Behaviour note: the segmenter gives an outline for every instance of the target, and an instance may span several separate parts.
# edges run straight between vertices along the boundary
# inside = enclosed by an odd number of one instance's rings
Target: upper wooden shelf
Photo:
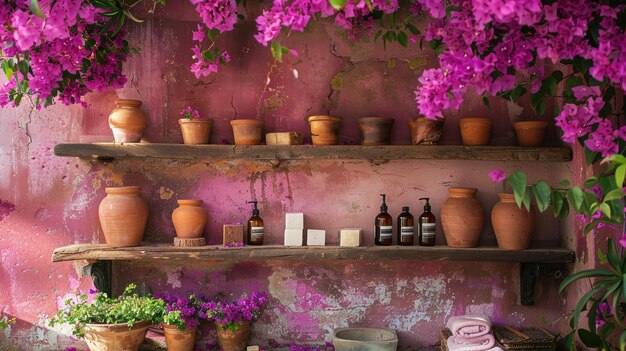
[[[106,160],[121,158],[160,158],[190,160],[203,159],[285,160],[308,159],[355,159],[378,160],[413,159],[448,159],[452,160],[525,161],[562,162],[571,160],[571,150],[567,148],[555,147],[480,146],[446,145],[388,145],[382,146],[336,145],[327,146],[313,145],[212,145],[154,144],[148,143],[118,144],[112,143],[64,143],[55,145],[54,155]]]
[[[159,260],[160,262],[186,260],[222,260],[226,259],[245,260],[289,259],[323,259],[336,260],[341,259],[364,260],[444,260],[467,261],[490,261],[536,263],[556,263],[573,262],[575,257],[573,251],[563,248],[541,248],[518,251],[508,251],[493,247],[482,247],[462,249],[445,246],[424,247],[420,246],[363,246],[359,247],[315,246],[290,247],[269,245],[259,246],[249,246],[237,248],[225,248],[220,245],[196,247],[175,247],[171,245],[159,244],[126,248],[110,248],[103,244],[78,244],[55,249],[53,255],[52,262],[76,260]]]

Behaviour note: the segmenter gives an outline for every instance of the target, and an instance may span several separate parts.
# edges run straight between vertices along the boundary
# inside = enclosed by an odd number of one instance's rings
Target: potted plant
[[[178,121],[181,127],[184,144],[196,145],[197,144],[208,144],[213,124],[213,119],[209,118],[201,118],[198,111],[189,106],[180,112],[181,117]]]
[[[91,351],[137,351],[145,336],[147,330],[150,325],[161,321],[166,307],[164,300],[149,296],[141,296],[136,292],[137,286],[131,283],[118,298],[109,297],[106,293],[90,290],[88,294],[81,294],[74,298],[65,301],[65,307],[57,312],[49,322],[50,326],[66,323],[73,325],[73,333],[76,337],[84,338]]]
[[[166,310],[163,316],[163,327],[166,344],[169,351],[193,351],[194,349],[196,334],[200,318],[205,315],[201,308],[202,302],[199,298],[192,294],[187,297],[182,298],[169,295],[165,295],[161,298],[166,302]]]
[[[260,316],[262,305],[268,300],[265,294],[254,291],[248,296],[243,296],[233,302],[228,302],[219,300],[215,301],[210,301],[203,303],[203,309],[205,310],[207,319],[215,322],[217,329],[218,340],[220,345],[224,351],[245,351],[249,335],[251,322]]]

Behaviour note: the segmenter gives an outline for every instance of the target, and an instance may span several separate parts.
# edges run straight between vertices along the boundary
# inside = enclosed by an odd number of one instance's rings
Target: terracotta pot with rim
[[[146,225],[148,217],[148,207],[146,202],[140,195],[140,186],[126,186],[124,187],[108,187],[104,189],[107,195],[100,203],[98,212],[100,221],[107,246],[112,247],[130,247],[140,245]]]
[[[198,118],[196,119],[182,118],[178,120],[180,125],[183,138],[183,143],[191,145],[204,144],[208,144],[214,120],[210,118]]]
[[[313,145],[334,145],[338,144],[338,132],[343,118],[334,116],[325,116],[321,115],[319,116],[310,116],[308,119],[311,131]]]
[[[363,117],[358,119],[358,125],[361,136],[362,145],[368,145],[372,146],[381,145],[390,145],[391,133],[394,122],[394,118],[382,117]]]
[[[411,136],[412,144],[416,145],[421,144],[428,145],[437,144],[441,136],[443,125],[446,119],[438,119],[434,120],[423,117],[411,118],[408,121],[411,131]]]
[[[192,351],[194,350],[197,328],[187,328],[183,330],[178,329],[176,326],[170,325],[163,325],[164,335],[168,351]]]
[[[479,146],[488,145],[493,121],[488,118],[463,118],[459,120],[461,136],[463,145],[474,146]]]
[[[535,219],[534,211],[523,208],[519,208],[515,201],[514,195],[509,193],[498,193],[500,201],[494,205],[491,214],[491,219],[497,242],[499,248],[506,250],[522,250],[528,248],[534,231]]]
[[[520,121],[518,122],[514,122],[513,124],[516,134],[517,139],[520,146],[531,147],[537,147],[542,145],[544,140],[546,128],[548,124],[546,121]]]
[[[115,101],[116,108],[111,113],[108,118],[109,126],[113,133],[115,143],[135,143],[140,142],[143,132],[148,127],[148,120],[146,115],[140,108],[143,101],[131,99],[120,99]]]
[[[84,339],[91,351],[137,351],[143,341],[150,323],[143,321],[135,323],[132,328],[125,324],[85,324],[85,334]]]
[[[476,247],[480,238],[484,225],[485,214],[483,206],[475,196],[478,190],[475,188],[449,188],[449,197],[443,205],[441,209],[441,217],[442,225],[447,244],[450,247],[469,248]]]
[[[264,121],[255,119],[239,119],[237,120],[232,120],[230,123],[233,129],[234,141],[236,145],[257,145],[261,144],[263,132]]]
[[[172,214],[172,219],[175,229],[177,237],[182,238],[202,238],[206,224],[208,219],[208,215],[202,206],[203,201],[199,199],[181,199],[177,201],[179,207],[174,210]]]
[[[225,329],[218,323],[216,323],[217,329],[217,333],[219,344],[222,348],[223,351],[245,351],[247,347],[247,342],[249,337],[251,321],[244,320],[240,322],[240,326],[236,331]]]

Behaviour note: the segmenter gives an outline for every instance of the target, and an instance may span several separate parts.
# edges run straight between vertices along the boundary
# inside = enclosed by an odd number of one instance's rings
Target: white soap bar
[[[303,246],[303,229],[286,229],[285,232],[284,241],[284,245],[287,246]]]
[[[310,246],[325,246],[325,241],[326,231],[324,230],[312,229],[308,229],[307,232],[307,245]]]
[[[361,242],[361,238],[362,228],[346,228],[340,230],[340,246],[344,246],[355,247],[360,246]]]
[[[285,229],[298,229],[303,230],[304,228],[304,214],[301,212],[292,212],[290,213],[286,213],[285,216]]]

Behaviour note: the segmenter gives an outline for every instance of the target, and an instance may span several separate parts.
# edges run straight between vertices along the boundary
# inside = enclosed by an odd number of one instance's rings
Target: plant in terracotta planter
[[[201,117],[198,111],[189,106],[180,112],[181,117],[178,121],[181,128],[184,144],[196,145],[197,144],[208,144],[213,124],[213,119],[209,118],[201,118]]]
[[[166,310],[163,319],[163,328],[168,351],[193,351],[194,347],[197,329],[200,318],[206,316],[201,307],[202,301],[194,295],[182,298],[166,294],[160,297],[166,302]]]
[[[165,309],[165,301],[151,296],[141,296],[136,292],[137,286],[131,283],[125,290],[122,295],[117,298],[108,297],[106,293],[90,290],[88,294],[81,294],[74,298],[65,301],[65,308],[58,311],[56,315],[51,318],[49,325],[53,326],[64,323],[72,324],[74,336],[84,338],[91,351],[137,351],[145,336],[147,329],[151,324],[162,320]]]
[[[218,339],[223,351],[245,351],[249,335],[251,322],[260,316],[261,312],[261,307],[266,303],[267,299],[265,294],[254,291],[248,296],[243,296],[233,302],[227,302],[222,300],[203,302],[203,307],[206,313],[206,318],[215,322],[217,329]]]

